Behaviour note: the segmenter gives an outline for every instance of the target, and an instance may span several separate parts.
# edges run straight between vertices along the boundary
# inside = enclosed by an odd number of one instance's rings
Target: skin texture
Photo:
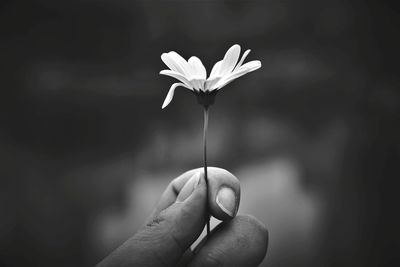
[[[203,266],[207,267],[216,266],[258,266],[265,256],[268,243],[268,233],[264,225],[255,218],[248,215],[236,216],[240,200],[240,185],[238,179],[229,172],[223,169],[210,167],[208,171],[209,179],[208,204],[207,200],[207,190],[203,172],[201,168],[186,172],[171,182],[165,190],[145,226],[96,266],[98,267],[131,266]],[[190,248],[191,244],[199,237],[205,225],[209,211],[215,217],[223,221],[212,232],[210,238],[201,242],[193,252]],[[231,215],[227,214],[216,202],[218,191],[222,188],[230,188],[234,193],[225,195],[225,200],[232,211]]]

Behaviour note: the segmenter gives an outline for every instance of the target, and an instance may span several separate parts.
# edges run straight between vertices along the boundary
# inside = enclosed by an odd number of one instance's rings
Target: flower
[[[172,84],[162,106],[163,109],[172,101],[175,90],[179,85],[193,91],[195,94],[206,94],[215,93],[220,89],[234,80],[261,67],[261,62],[258,60],[251,61],[244,64],[243,63],[245,59],[250,52],[250,49],[246,50],[242,56],[239,62],[238,61],[241,49],[239,45],[236,44],[228,49],[223,59],[219,61],[214,65],[208,78],[206,78],[207,74],[204,66],[199,58],[193,56],[187,61],[177,53],[173,51],[161,54],[161,59],[170,69],[160,71],[160,74],[172,77],[180,81],[180,82]]]

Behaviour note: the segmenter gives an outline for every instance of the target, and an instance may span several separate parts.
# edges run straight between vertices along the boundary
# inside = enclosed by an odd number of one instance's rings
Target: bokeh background
[[[223,1],[44,0],[16,1],[3,0],[0,4],[0,111],[0,266],[93,266],[139,228],[168,183],[184,171],[202,166],[202,110],[188,91],[178,89],[172,104],[162,111],[161,105],[173,80],[158,74],[165,67],[160,59],[161,53],[175,50],[185,57],[199,56],[209,71],[234,42],[252,50],[248,60],[261,59],[263,68],[235,81],[221,91],[210,113],[209,160],[211,165],[228,169],[240,179],[242,186],[242,200],[239,213],[251,213],[267,225],[270,235],[269,251],[262,266],[392,266],[399,264],[399,163],[400,139],[399,46],[400,10],[395,1],[361,0],[352,1],[314,0]]]

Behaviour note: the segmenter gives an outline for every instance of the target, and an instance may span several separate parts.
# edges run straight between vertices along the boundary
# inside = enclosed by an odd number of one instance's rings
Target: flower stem
[[[207,141],[208,121],[208,106],[204,106],[204,120],[203,137],[203,141],[204,161],[204,174],[207,190],[207,208],[208,206],[209,199],[208,194],[208,181],[207,162]],[[207,234],[206,238],[209,238],[210,232],[210,216],[208,211],[207,218]]]

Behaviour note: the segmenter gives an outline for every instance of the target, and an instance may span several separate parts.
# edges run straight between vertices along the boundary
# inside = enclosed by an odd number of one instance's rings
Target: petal
[[[182,82],[186,85],[190,87],[193,87],[192,83],[184,76],[180,73],[175,71],[169,70],[163,70],[159,72],[161,73],[159,74],[169,76],[174,78]]]
[[[248,72],[251,72],[258,69],[262,66],[261,62],[258,60],[253,60],[255,61],[251,61],[246,63],[240,67],[239,67],[237,71],[244,69],[245,70]]]
[[[250,52],[251,50],[249,49],[247,50],[246,50],[242,56],[240,61],[239,62],[236,66],[234,70],[234,71],[238,69],[243,63],[245,59]]]
[[[169,58],[178,65],[181,70],[182,70],[182,74],[187,77],[185,78],[191,79],[192,75],[192,73],[191,68],[186,60],[181,56],[177,53],[173,51],[172,51],[168,53]]]
[[[185,75],[183,69],[170,57],[169,53],[163,53],[161,56],[162,61],[172,70],[182,74],[183,75]]]
[[[200,59],[194,56],[192,56],[188,61],[188,63],[192,70],[192,73],[193,77],[191,78],[202,79],[206,80],[206,70]]]
[[[194,79],[190,80],[190,82],[194,89],[198,91],[198,90],[202,90],[202,91],[204,90],[204,86],[205,80],[203,79]]]
[[[219,74],[219,71],[221,67],[222,63],[223,60],[221,60],[217,62],[213,67],[209,77],[208,80],[213,79]]]
[[[220,89],[234,80],[248,73],[256,70],[260,68],[261,66],[261,62],[257,60],[246,63],[246,64],[243,65],[229,75],[228,75],[224,77],[215,85],[218,90]]]
[[[238,61],[241,49],[239,45],[236,44],[229,48],[224,57],[221,67],[220,71],[220,75],[225,75],[231,72],[234,68]]]
[[[216,87],[215,85],[218,83],[221,78],[222,77],[215,77],[211,79],[210,78],[206,80],[205,85],[204,83],[204,87],[205,91],[212,91],[217,88]]]
[[[162,108],[163,109],[172,101],[174,94],[175,89],[179,86],[187,87],[185,88],[192,89],[188,87],[185,84],[181,83],[174,83],[170,88],[168,93],[163,103]]]

